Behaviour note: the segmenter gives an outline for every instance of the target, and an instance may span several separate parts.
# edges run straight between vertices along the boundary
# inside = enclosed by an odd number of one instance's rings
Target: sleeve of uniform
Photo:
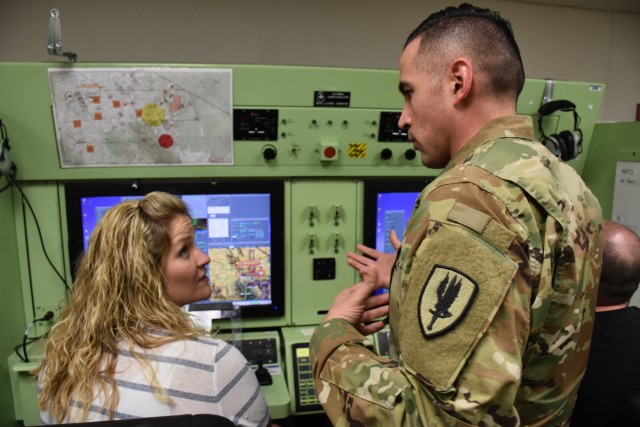
[[[218,392],[218,402],[221,414],[232,421],[236,426],[253,427],[260,427],[268,425],[270,418],[268,407],[262,393],[253,369],[239,350],[230,344],[226,343],[221,346],[216,355],[214,377],[215,385]]]
[[[310,342],[310,351],[317,395],[326,413],[334,425],[398,426],[409,425],[420,425],[410,380],[395,361],[378,356],[373,350],[372,342],[357,331],[352,325],[341,319],[332,319],[316,328]]]
[[[404,287],[398,337],[403,362],[436,397],[435,401],[445,413],[469,424],[517,425],[519,417],[515,405],[523,367],[523,357],[529,333],[532,286],[529,258],[529,237],[536,238],[524,229],[535,230],[535,226],[525,228],[524,223],[535,223],[535,215],[525,195],[515,188],[498,196],[471,182],[456,182],[439,187],[428,195],[429,227],[425,238],[416,245],[409,274]],[[512,197],[511,205],[508,209],[500,197]],[[517,220],[513,215],[514,210],[520,216]]]
[[[408,283],[403,283],[402,305],[398,309],[402,314],[397,332],[402,357],[396,362],[377,356],[366,339],[346,322],[334,319],[317,328],[311,342],[312,358],[318,396],[331,420],[336,424],[358,422],[364,425],[476,425],[480,424],[517,425],[518,417],[514,405],[522,368],[522,356],[527,339],[531,282],[518,272],[526,269],[526,257],[508,223],[517,229],[519,224],[506,213],[505,205],[473,184],[463,184],[465,197],[453,200],[436,191],[430,195],[429,230],[414,252]]]

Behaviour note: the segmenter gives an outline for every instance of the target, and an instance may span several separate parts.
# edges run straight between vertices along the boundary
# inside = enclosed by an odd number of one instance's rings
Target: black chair
[[[609,409],[607,418],[602,427],[635,427],[640,426],[640,394],[632,395],[619,400]]]
[[[66,424],[52,425],[55,426],[66,426],[73,425],[77,426],[96,427],[106,426],[121,427],[235,427],[232,421],[220,415],[206,414],[187,414],[180,415],[153,417],[110,421],[100,421]]]

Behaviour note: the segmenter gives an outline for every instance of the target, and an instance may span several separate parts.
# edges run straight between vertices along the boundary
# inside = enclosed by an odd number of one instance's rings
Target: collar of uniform
[[[525,139],[533,141],[535,137],[532,120],[530,116],[518,115],[513,116],[507,116],[494,119],[485,125],[449,162],[447,169],[453,165],[462,163],[481,145],[489,141],[502,138],[514,138]]]

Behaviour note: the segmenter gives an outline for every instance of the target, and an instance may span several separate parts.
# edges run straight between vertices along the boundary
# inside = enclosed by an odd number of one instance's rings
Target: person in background
[[[535,140],[532,118],[516,115],[517,100],[525,81],[520,53],[508,21],[495,12],[465,4],[448,7],[428,17],[409,35],[400,59],[400,91],[405,101],[398,125],[406,130],[425,167],[445,169],[423,190],[410,217],[392,274],[380,267],[381,277],[360,271],[365,280],[339,293],[309,342],[317,396],[334,425],[391,426],[459,426],[463,425],[538,426],[568,425],[580,380],[586,367],[601,261],[601,212],[599,203],[576,172]],[[391,337],[390,358],[380,357],[366,336],[383,328],[387,311]],[[376,293],[389,280],[390,293]]]
[[[39,405],[43,424],[94,421],[185,414],[216,414],[231,419],[237,426],[265,426],[271,424],[268,408],[252,368],[242,354],[232,345],[212,337],[196,326],[180,306],[209,298],[211,291],[205,269],[211,259],[195,245],[193,224],[187,207],[181,199],[163,192],[152,192],[140,200],[122,202],[109,210],[92,233],[88,250],[80,261],[70,298],[59,319],[50,331],[44,347],[44,359],[38,371]]]
[[[634,396],[640,397],[640,308],[628,305],[640,282],[640,239],[636,233],[623,225],[612,221],[603,221],[604,239],[603,259],[589,359],[585,375],[580,386],[571,422],[572,427],[591,427],[604,425],[640,425],[640,419],[635,419],[636,424],[611,423],[613,418],[622,417],[622,408],[616,405],[624,399]]]

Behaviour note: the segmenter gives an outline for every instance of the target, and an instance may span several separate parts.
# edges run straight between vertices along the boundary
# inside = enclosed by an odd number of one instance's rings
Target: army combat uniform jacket
[[[598,202],[575,171],[535,141],[530,117],[514,116],[493,120],[454,156],[442,173],[424,189],[409,220],[391,279],[389,320],[392,339],[392,359],[376,355],[371,342],[343,319],[333,319],[317,327],[310,343],[316,390],[321,403],[335,426],[452,426],[473,425],[496,426],[538,426],[567,425],[578,387],[586,366],[601,263],[601,212]]]

